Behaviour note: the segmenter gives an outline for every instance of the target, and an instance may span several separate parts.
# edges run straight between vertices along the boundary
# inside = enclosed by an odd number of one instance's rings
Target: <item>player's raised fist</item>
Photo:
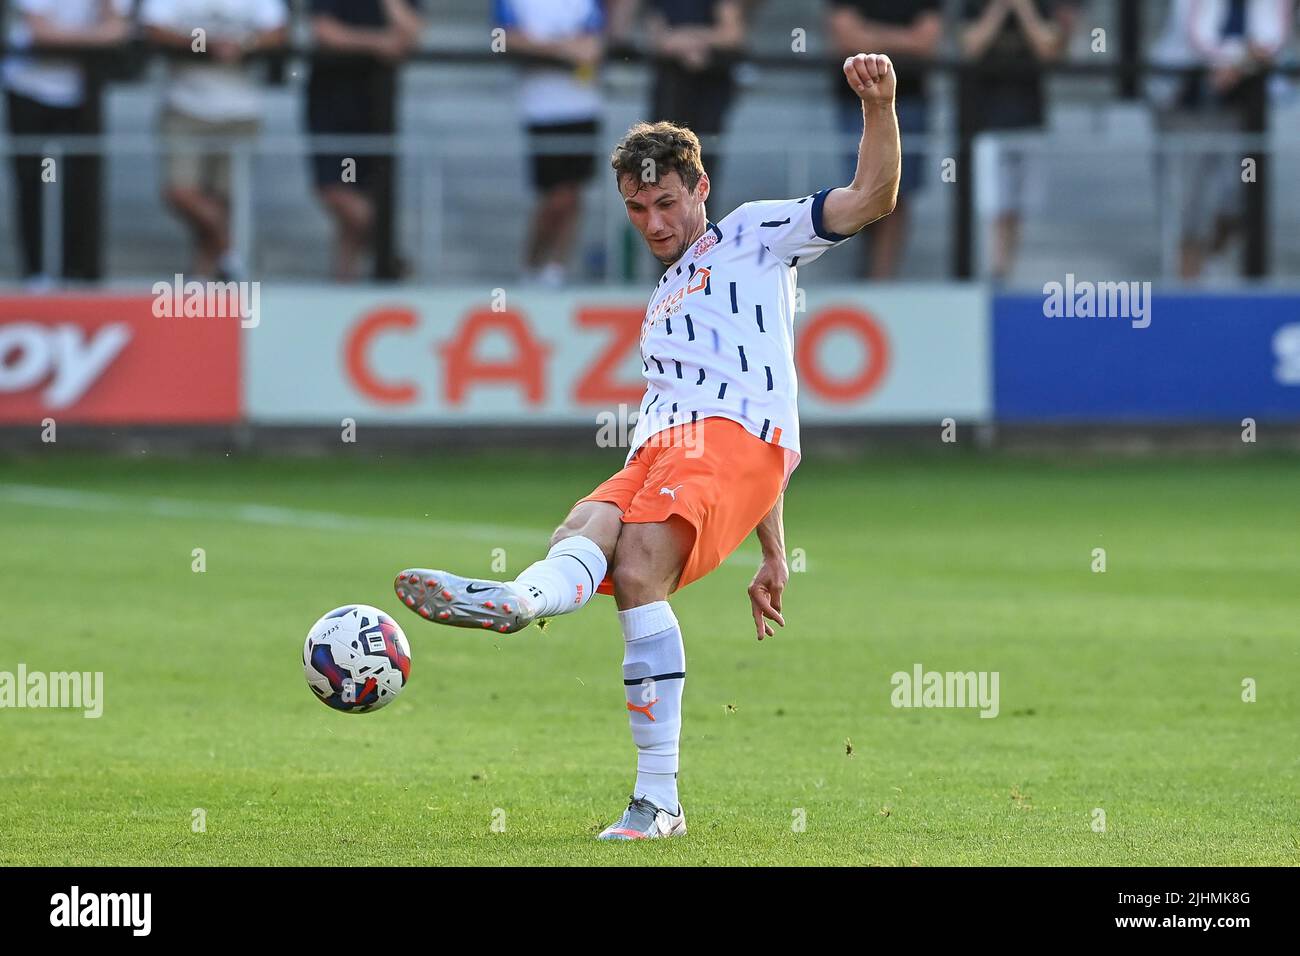
[[[850,86],[864,102],[872,102],[884,104],[892,103],[895,95],[896,76],[894,67],[888,56],[881,54],[870,54],[860,53],[844,60],[843,71]]]

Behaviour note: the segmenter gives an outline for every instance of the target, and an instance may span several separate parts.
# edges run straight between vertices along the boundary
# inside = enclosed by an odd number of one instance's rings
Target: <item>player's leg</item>
[[[456,626],[492,629],[504,633],[519,631],[537,619],[581,609],[602,584],[621,532],[621,517],[637,492],[643,488],[654,453],[638,453],[624,467],[575,504],[563,524],[553,533],[548,556],[526,568],[514,581],[504,582],[462,577],[446,571],[409,569],[398,575],[394,586],[400,599],[415,612],[432,621]]]
[[[578,610],[587,603],[604,577],[619,536],[621,509],[611,502],[584,500],[575,505],[563,524],[553,534],[548,555],[525,569],[512,582],[462,576],[446,570],[417,568],[403,570],[394,582],[397,595],[411,610],[430,621],[444,624],[513,633],[540,619]]]
[[[632,802],[622,819],[601,834],[601,839],[634,839],[684,834],[686,824],[676,794],[685,658],[681,632],[667,596],[710,573],[749,536],[782,493],[788,462],[784,449],[753,436],[740,423],[709,417],[691,429],[669,437],[673,443],[650,461],[642,488],[628,503],[611,575],[625,641],[624,681],[632,733],[638,749],[638,775]]]
[[[642,839],[685,834],[685,819],[677,795],[678,757],[685,672],[685,657],[681,629],[666,597],[674,590],[696,540],[696,529],[680,515],[672,515],[662,522],[624,524],[611,573],[624,641],[623,680],[632,735],[638,751],[637,775],[631,802],[621,818],[601,833],[599,839]]]
[[[575,505],[563,524],[554,532],[547,556],[531,565],[516,577],[515,584],[524,590],[538,617],[549,617],[578,610],[589,602],[604,578],[620,537],[622,508],[608,501],[582,500]]]

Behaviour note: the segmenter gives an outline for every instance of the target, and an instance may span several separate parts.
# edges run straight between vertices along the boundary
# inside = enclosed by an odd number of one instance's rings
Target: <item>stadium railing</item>
[[[404,198],[403,232],[413,239],[412,281],[442,282],[471,278],[451,271],[442,264],[447,230],[457,226],[444,215],[449,181],[445,168],[449,161],[472,159],[495,151],[481,144],[459,143],[437,135],[403,134],[392,136],[324,136],[268,134],[248,143],[220,144],[232,157],[232,242],[244,261],[257,262],[258,242],[255,164],[260,160],[296,161],[305,170],[305,159],[314,153],[354,156],[390,155],[397,158],[403,181],[418,193]],[[766,159],[785,169],[785,195],[799,195],[808,191],[813,166],[824,166],[856,148],[856,137],[829,136],[813,139],[769,140],[722,138],[711,150],[724,161],[735,155],[750,161]],[[1141,148],[1125,142],[1130,162],[1169,160],[1183,154],[1220,155],[1226,159],[1248,155],[1263,162],[1300,158],[1300,143],[1272,142],[1262,134],[1221,135],[1173,133],[1163,134]],[[9,137],[0,141],[0,157],[34,154],[60,161],[67,155],[92,154],[120,159],[148,158],[159,153],[160,145],[153,135],[104,134],[99,136]],[[1083,142],[1074,137],[1009,133],[983,133],[993,150],[1011,146],[1048,164],[1055,158],[1113,158],[1121,144],[1104,138]],[[597,190],[602,252],[598,281],[621,282],[644,279],[625,253],[626,218],[613,190]],[[1168,197],[1183,195],[1184,163],[1167,162],[1162,196],[1153,197],[1160,235],[1161,278],[1172,279],[1176,275],[1181,206]],[[63,180],[54,180],[42,190],[44,260],[51,275],[61,272]],[[571,154],[576,150],[598,152],[608,144],[591,137],[557,136],[536,148],[543,153]],[[908,139],[928,155],[960,156],[961,140],[953,135],[910,135]],[[176,139],[177,149],[213,149],[211,142]],[[968,170],[978,161],[973,136]],[[969,269],[952,270],[959,276],[974,272],[975,251]],[[978,178],[973,173],[958,178],[957,183]],[[972,190],[971,223],[977,221]]]
[[[255,254],[252,163],[260,156],[305,157],[317,151],[344,151],[349,155],[393,155],[409,173],[415,163],[428,168],[428,174],[414,177],[427,192],[403,207],[422,211],[415,221],[419,269],[411,278],[438,282],[450,277],[440,273],[445,177],[442,166],[451,157],[484,154],[484,145],[461,143],[450,137],[402,133],[391,136],[327,136],[267,134],[252,142],[227,146],[234,159],[232,232],[235,248],[250,262]],[[962,279],[976,275],[976,132],[959,90],[964,78],[997,73],[1115,80],[1121,96],[1133,98],[1142,78],[1155,75],[1195,75],[1204,71],[1142,62],[1057,63],[1034,66],[974,64],[956,59],[900,64],[953,79],[954,129],[917,138],[925,151],[941,150],[971,174],[958,176],[952,205],[950,277]],[[1242,276],[1259,279],[1270,274],[1269,166],[1280,155],[1300,155],[1300,145],[1268,137],[1270,78],[1300,76],[1300,65],[1289,63],[1260,69],[1245,86],[1245,131],[1234,136],[1161,133],[1150,145],[1150,156],[1168,156],[1189,152],[1237,155],[1248,150],[1257,161],[1254,185],[1246,194]],[[806,191],[810,165],[816,159],[842,155],[856,146],[856,139],[834,136],[746,139],[726,134],[713,144],[715,156],[777,154],[786,157],[788,195]],[[147,156],[160,154],[163,145],[156,136],[109,133],[93,136],[7,137],[0,141],[0,156],[92,154],[103,156]],[[1057,142],[1049,133],[984,135],[1048,157],[1057,152],[1074,156],[1088,150],[1112,154],[1121,145],[1111,142]],[[616,270],[624,243],[621,212],[605,190],[603,279],[610,282],[630,279],[627,268]],[[48,271],[56,274],[62,247],[62,183],[57,181],[42,193],[45,207],[43,243]],[[407,64],[461,64],[480,68],[509,69],[501,56],[477,50],[422,49]],[[826,73],[825,56],[752,55],[742,61],[764,69]],[[580,148],[599,154],[608,145],[598,137],[554,137],[541,151],[561,153]],[[1162,218],[1162,272],[1172,277],[1178,226],[1176,218]],[[263,55],[281,73],[286,62],[337,59],[305,47]],[[108,60],[101,51],[58,51],[57,57],[82,57],[93,76],[103,77]],[[634,50],[613,50],[612,62],[647,64],[651,59]],[[142,47],[132,47],[127,60],[174,55]],[[118,63],[108,75],[131,74]],[[24,50],[23,55],[57,55]]]

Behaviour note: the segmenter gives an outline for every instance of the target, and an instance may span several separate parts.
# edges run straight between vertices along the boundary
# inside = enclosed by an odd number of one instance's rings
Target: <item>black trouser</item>
[[[675,64],[661,63],[655,73],[652,91],[652,121],[666,121],[686,126],[703,139],[711,139],[722,132],[726,115],[730,109],[734,96],[734,84],[728,64],[699,71],[692,71]],[[711,151],[711,142],[702,147],[702,160],[716,192],[719,180],[716,158]]]
[[[309,132],[323,134],[367,134],[392,135],[396,129],[397,93],[396,71],[392,68],[369,63],[358,63],[347,67],[313,68],[306,100]],[[357,183],[370,197],[374,205],[374,279],[383,281],[401,278],[405,268],[397,246],[396,167],[394,156],[387,154],[357,156]],[[314,172],[317,188],[339,181],[341,155],[317,154]]]
[[[52,171],[62,189],[62,277],[81,280],[97,280],[101,274],[100,213],[101,163],[97,155],[66,155],[56,161]],[[46,156],[24,154],[13,156],[13,172],[18,195],[19,229],[23,258],[24,275],[28,277],[48,272],[44,259],[43,238],[43,209],[48,191],[57,187],[45,181]],[[73,108],[50,107],[9,90],[7,95],[9,131],[14,135],[69,135],[97,133],[94,110],[89,103]]]

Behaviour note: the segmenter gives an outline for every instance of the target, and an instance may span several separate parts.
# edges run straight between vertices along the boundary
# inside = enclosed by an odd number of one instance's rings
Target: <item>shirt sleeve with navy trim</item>
[[[812,261],[828,249],[851,238],[826,229],[823,219],[824,202],[831,189],[824,189],[819,192],[801,199],[756,201],[744,204],[741,208],[760,242],[771,252],[788,265],[795,266]]]

